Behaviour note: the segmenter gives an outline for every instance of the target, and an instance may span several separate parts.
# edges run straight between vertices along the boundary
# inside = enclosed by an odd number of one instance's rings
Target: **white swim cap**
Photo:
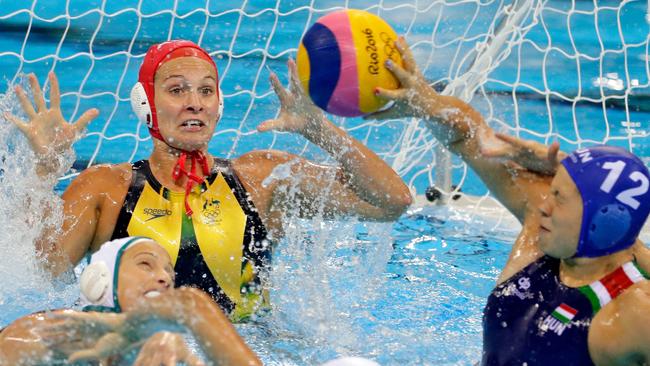
[[[374,361],[360,357],[342,357],[334,360],[329,361],[321,366],[381,366]]]
[[[91,255],[88,264],[80,276],[81,304],[85,311],[104,311],[119,312],[121,311],[116,294],[119,265],[121,257],[124,251],[130,247],[140,242],[153,240],[145,237],[127,237],[110,241],[103,244],[98,251]]]

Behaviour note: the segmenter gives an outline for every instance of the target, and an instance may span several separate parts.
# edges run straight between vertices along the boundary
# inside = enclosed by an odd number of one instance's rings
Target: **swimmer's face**
[[[174,283],[174,272],[169,255],[161,246],[152,241],[143,241],[135,244],[124,252],[121,259],[118,276],[118,285],[117,292],[118,300],[123,311],[127,311],[133,308],[134,304],[143,298],[155,295],[166,291],[173,287]]]
[[[539,232],[539,244],[540,248],[545,254],[557,258],[570,258],[576,253],[580,232],[583,206],[581,195],[565,168],[561,166],[551,184],[550,192],[543,204],[539,207],[541,216]]]
[[[214,132],[218,117],[219,101],[216,70],[208,61],[195,57],[181,57],[169,61],[161,65],[155,75],[154,85],[155,93],[155,102],[159,131],[169,145],[176,148],[190,151],[206,148]]]

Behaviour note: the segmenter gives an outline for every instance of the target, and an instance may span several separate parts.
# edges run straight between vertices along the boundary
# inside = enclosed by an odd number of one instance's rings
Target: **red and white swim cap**
[[[190,41],[184,40],[172,40],[151,46],[148,50],[145,56],[139,72],[138,82],[134,87],[131,93],[131,101],[133,109],[140,120],[148,126],[152,136],[162,141],[165,141],[159,131],[154,98],[155,94],[154,89],[154,84],[155,74],[162,64],[173,59],[183,57],[196,57],[208,61],[215,69],[217,77],[217,85],[219,85],[219,74],[215,63],[208,53],[198,45]],[[222,101],[219,88],[217,88],[217,95],[220,101],[220,109]]]

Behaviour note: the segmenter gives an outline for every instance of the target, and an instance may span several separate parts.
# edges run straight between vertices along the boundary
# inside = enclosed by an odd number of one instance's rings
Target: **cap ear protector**
[[[132,108],[136,116],[140,122],[144,124],[149,128],[153,128],[153,122],[152,113],[148,98],[145,91],[143,86],[141,82],[136,82],[131,91],[130,96],[130,100]]]
[[[117,295],[119,269],[122,256],[127,249],[136,244],[143,241],[151,241],[152,239],[141,237],[127,237],[110,241],[103,244],[98,251],[94,253],[88,258],[89,262],[80,275],[79,281],[81,295],[80,302],[82,306],[85,310],[119,312],[121,309]]]
[[[131,90],[130,95],[130,100],[133,111],[140,122],[144,124],[150,129],[154,128],[153,119],[153,115],[150,103],[143,85],[139,82],[136,83]],[[223,94],[219,86],[218,91],[219,101],[217,121],[218,122],[223,114],[224,106]]]
[[[82,295],[86,297],[91,303],[101,303],[103,298],[109,293],[109,286],[112,286],[112,281],[109,269],[105,262],[101,261],[91,263],[85,268],[80,277],[80,287]]]

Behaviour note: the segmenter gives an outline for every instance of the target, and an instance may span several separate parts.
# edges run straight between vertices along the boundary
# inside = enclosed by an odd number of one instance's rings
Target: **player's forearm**
[[[34,244],[35,246],[36,257],[40,265],[54,277],[57,277],[73,268],[70,258],[64,250],[58,243],[62,228],[62,224],[56,216],[60,216],[59,208],[54,203],[40,209],[41,215],[40,221],[41,225],[41,231]]]
[[[472,158],[474,154],[478,152],[479,142],[484,135],[492,132],[490,128],[485,122],[481,114],[469,105],[458,98],[448,96],[444,96],[433,93],[429,98],[426,98],[427,102],[422,108],[423,112],[421,116],[436,139],[451,151],[459,155],[465,159]]]
[[[54,362],[53,353],[44,345],[39,336],[32,331],[33,324],[27,321],[27,317],[18,320],[14,323],[6,327],[0,334],[0,365],[14,365],[18,366],[31,365],[49,364]]]
[[[501,191],[508,188],[504,186],[505,179],[512,179],[511,174],[504,163],[497,159],[486,158],[481,151],[482,145],[490,143],[495,140],[494,131],[487,124],[479,112],[458,98],[435,94],[431,97],[427,98],[426,111],[422,116],[432,134],[449,150],[460,157],[477,173],[492,192],[499,196]]]
[[[186,305],[190,305],[194,314],[185,313],[188,315],[183,323],[190,329],[200,343],[202,348],[213,364],[220,365],[232,365],[253,366],[262,365],[262,363],[252,350],[247,346],[230,321],[214,302],[205,294],[196,290],[186,292],[184,298]]]
[[[127,328],[144,324],[149,317],[173,322],[190,330],[199,343],[205,354],[214,365],[247,365],[255,366],[263,364],[255,354],[245,343],[227,317],[208,295],[198,289],[186,287],[182,287],[163,294],[160,298],[146,303],[134,313],[129,315],[130,319]]]
[[[325,118],[318,131],[311,131],[305,134],[306,138],[327,152],[339,162],[346,181],[358,197],[369,203],[386,211],[387,215],[398,216],[410,205],[411,201],[410,191],[396,172],[370,149],[327,120]]]
[[[55,278],[59,278],[70,271],[74,267],[69,258],[62,249],[55,245],[43,241],[39,241],[36,246],[37,257],[43,268]]]

